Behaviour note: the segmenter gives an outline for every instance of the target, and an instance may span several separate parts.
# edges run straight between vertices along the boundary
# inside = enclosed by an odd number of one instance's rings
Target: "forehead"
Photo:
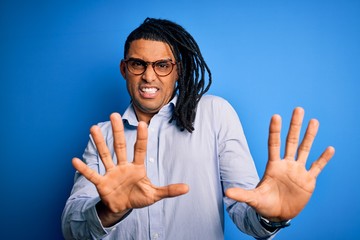
[[[155,61],[161,59],[166,59],[171,58],[169,59],[175,60],[170,47],[167,43],[159,41],[140,39],[139,40],[135,40],[131,42],[127,57],[128,58],[132,57],[133,58],[138,58],[142,59],[146,61]]]

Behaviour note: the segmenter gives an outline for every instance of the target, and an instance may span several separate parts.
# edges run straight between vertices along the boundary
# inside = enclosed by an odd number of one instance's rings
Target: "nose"
[[[147,82],[151,82],[155,80],[157,76],[152,66],[150,65],[152,64],[149,64],[146,69],[144,73],[142,75],[142,79],[146,81]]]

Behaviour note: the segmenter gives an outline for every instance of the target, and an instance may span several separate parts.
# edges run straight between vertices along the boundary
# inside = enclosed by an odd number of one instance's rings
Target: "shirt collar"
[[[134,104],[130,104],[122,116],[124,123],[128,123],[129,125],[136,126],[138,125],[138,122],[133,105]],[[174,108],[176,105],[177,100],[178,96],[176,94],[169,103],[162,107],[158,113],[153,116],[155,117],[156,115],[160,116],[170,118],[172,115]]]

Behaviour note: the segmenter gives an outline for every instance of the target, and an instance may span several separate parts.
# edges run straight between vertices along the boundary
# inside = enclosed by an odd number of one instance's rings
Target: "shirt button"
[[[154,239],[158,239],[159,238],[159,234],[158,233],[154,233],[152,238]]]
[[[154,163],[155,159],[154,161],[154,158],[150,157],[149,160],[149,162]]]

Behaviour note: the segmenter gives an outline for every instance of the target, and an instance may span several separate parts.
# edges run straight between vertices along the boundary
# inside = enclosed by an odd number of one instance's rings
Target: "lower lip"
[[[139,90],[140,95],[144,98],[149,99],[155,98],[157,96],[158,92],[159,91],[157,91],[153,93],[146,92]]]

